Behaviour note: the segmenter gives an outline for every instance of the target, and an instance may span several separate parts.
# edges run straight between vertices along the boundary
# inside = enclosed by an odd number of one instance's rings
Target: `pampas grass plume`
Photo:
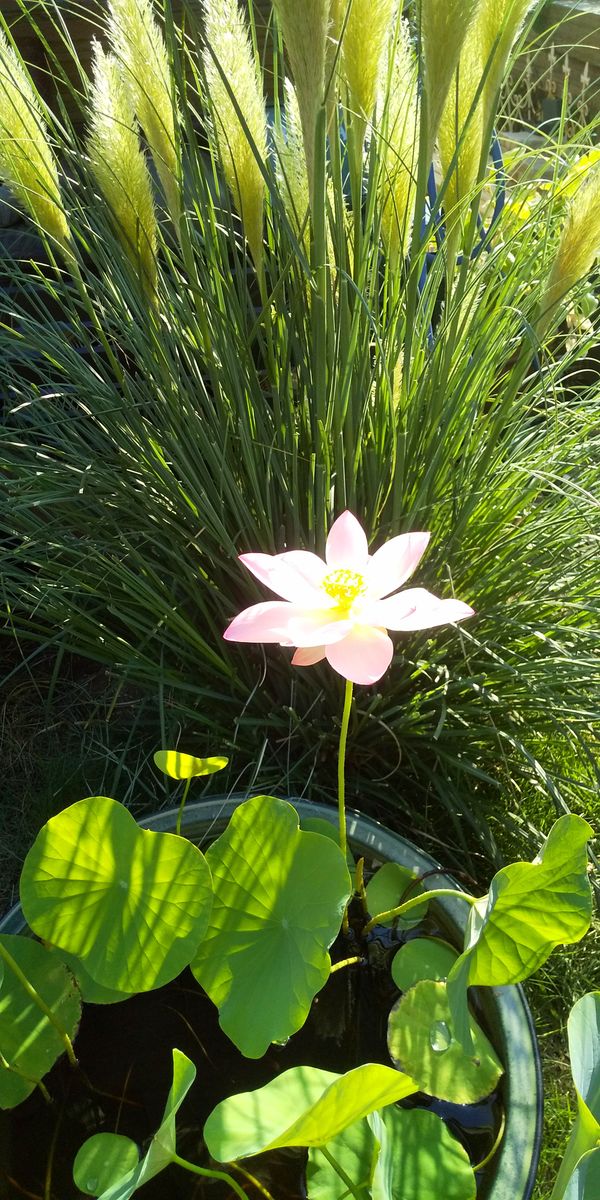
[[[49,143],[47,130],[34,86],[21,60],[0,29],[0,174],[15,198],[29,213],[46,236],[59,246],[69,262],[72,258],[69,227],[61,196],[56,159]]]
[[[264,162],[267,156],[266,113],[259,73],[245,20],[236,0],[204,0],[206,48],[204,54],[204,64],[208,91],[212,108],[212,122],[226,180],[243,223],[244,231],[256,269],[260,271],[263,252],[263,219],[265,183],[256,155]],[[229,82],[235,96],[237,106],[256,149],[252,147],[224,80]]]
[[[423,61],[424,85],[427,101],[427,133],[428,143],[425,151],[427,159],[431,158],[443,109],[458,62],[463,43],[480,0],[420,0],[420,26]]]
[[[125,84],[116,58],[111,54],[106,54],[100,44],[93,41],[93,69],[92,108],[88,147],[92,168],[101,191],[113,214],[123,246],[141,277],[145,291],[154,303],[156,296],[156,261],[157,225],[150,177],[145,158],[140,146],[137,124],[129,91]]]
[[[168,209],[174,221],[178,223],[181,210],[175,128],[176,116],[172,90],[173,86],[165,42],[154,17],[151,0],[109,0],[110,19],[109,30],[112,47],[122,68],[124,80],[130,92],[132,104],[141,125],[160,179]]]
[[[397,8],[397,0],[353,0],[342,39],[342,73],[348,89],[348,103],[351,110],[366,120],[371,120],[378,94],[381,73],[392,34],[392,26]]]
[[[310,190],[312,196],[314,181],[315,141],[317,114],[324,100],[325,74],[329,27],[330,0],[272,0],[279,21],[290,64],[297,96],[302,128]]]
[[[460,62],[444,107],[439,129],[439,141],[442,169],[446,174],[456,153],[456,159],[447,191],[445,205],[448,213],[464,199],[470,197],[477,180],[483,149],[483,138],[487,137],[510,52],[527,14],[536,0],[480,0],[466,35],[460,55]],[[474,103],[483,78],[484,80],[477,103]]]
[[[600,166],[596,166],[590,173],[588,180],[582,184],[570,202],[554,260],[540,303],[540,315],[535,329],[540,340],[552,321],[561,302],[574,287],[583,280],[592,268],[600,249]]]
[[[396,262],[405,256],[410,232],[416,187],[416,177],[419,141],[418,104],[418,65],[411,41],[408,22],[402,19],[394,51],[387,105],[387,126],[385,138],[386,145],[381,189],[382,211],[382,234],[388,256]]]

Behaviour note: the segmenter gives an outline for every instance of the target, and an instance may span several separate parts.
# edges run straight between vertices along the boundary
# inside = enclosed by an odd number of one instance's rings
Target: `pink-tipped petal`
[[[314,665],[323,660],[325,656],[325,646],[297,649],[291,661],[292,666],[306,667]]]
[[[294,613],[294,606],[284,601],[273,601],[256,604],[244,610],[234,618],[223,634],[225,640],[244,642],[260,642],[293,645],[288,632],[290,616]],[[296,615],[301,615],[302,610],[296,610]]]
[[[377,550],[370,561],[367,578],[369,593],[373,598],[383,597],[401,587],[414,571],[426,549],[430,538],[430,532],[414,532],[394,537]]]
[[[363,614],[363,618],[395,631],[413,631],[436,627],[444,624],[457,622],[473,615],[474,609],[457,599],[441,599],[424,589],[414,588],[371,604]]]
[[[389,666],[393,656],[393,643],[384,630],[366,626],[355,626],[351,633],[340,642],[326,647],[326,658],[330,665],[345,678],[355,683],[367,685],[377,682],[383,675]]]
[[[290,644],[300,647],[312,647],[326,645],[342,640],[352,631],[353,623],[348,619],[332,619],[331,610],[322,610],[300,611],[296,609],[287,626],[287,634],[290,640]]]
[[[331,528],[326,545],[326,558],[329,569],[338,569],[343,568],[358,572],[365,572],[369,559],[367,538],[362,527],[354,515],[347,510],[338,517]]]
[[[274,556],[261,553],[250,553],[241,555],[240,560],[258,579],[278,595],[289,601],[311,607],[322,606],[327,599],[319,589],[322,578],[327,568],[321,559],[307,552],[297,551]]]

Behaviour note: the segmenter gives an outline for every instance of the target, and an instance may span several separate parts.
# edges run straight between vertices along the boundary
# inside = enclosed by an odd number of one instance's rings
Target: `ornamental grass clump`
[[[32,648],[50,644],[85,654],[160,694],[172,719],[204,727],[229,742],[234,715],[239,770],[294,788],[331,748],[324,713],[335,698],[336,680],[322,665],[289,673],[270,646],[249,647],[242,658],[218,634],[223,622],[264,594],[245,595],[234,561],[238,553],[286,554],[292,546],[322,556],[334,517],[350,509],[361,523],[369,546],[426,528],[433,535],[418,585],[435,596],[472,598],[477,614],[452,635],[444,626],[398,631],[389,686],[375,681],[356,712],[353,783],[359,803],[404,810],[416,828],[452,838],[461,856],[469,828],[488,853],[495,855],[494,821],[522,829],[521,799],[534,788],[542,809],[582,803],[598,784],[595,744],[600,705],[596,520],[599,464],[598,381],[585,361],[594,339],[593,312],[574,338],[567,324],[594,261],[597,223],[593,167],[568,209],[572,169],[595,137],[595,125],[545,140],[544,186],[526,224],[514,218],[524,187],[510,185],[491,155],[493,126],[504,144],[498,91],[537,11],[535,6],[425,0],[402,6],[276,0],[272,8],[216,0],[190,5],[181,27],[147,0],[113,0],[102,43],[130,98],[125,128],[106,149],[105,164],[138,125],[153,177],[155,225],[126,229],[133,193],[119,216],[99,185],[84,132],[93,128],[93,82],[76,128],[47,113],[61,171],[60,202],[80,274],[11,264],[11,295],[0,294],[4,419],[0,505],[6,626]],[[480,81],[450,132],[445,119],[476,52]],[[454,186],[472,131],[477,131],[467,187]],[[157,288],[140,288],[144,245]],[[528,176],[528,150],[520,146],[510,171]],[[319,789],[327,795],[334,777],[319,771]]]

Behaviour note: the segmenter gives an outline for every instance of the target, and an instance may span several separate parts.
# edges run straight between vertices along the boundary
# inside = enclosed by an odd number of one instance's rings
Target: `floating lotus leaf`
[[[139,1163],[139,1155],[137,1145],[130,1138],[114,1133],[99,1133],[89,1138],[80,1148],[76,1156],[73,1167],[73,1179],[80,1191],[96,1197],[114,1185],[114,1181],[132,1173]]]
[[[210,870],[202,853],[183,837],[140,829],[131,814],[121,805],[108,797],[95,797],[77,802],[44,825],[27,856],[21,878],[21,900],[25,918],[39,937],[77,956],[92,979],[106,989],[132,993],[159,987],[177,976],[191,960],[207,928],[212,902]]]
[[[382,865],[374,874],[366,886],[367,903],[371,918],[398,906],[405,900],[415,898],[424,891],[422,884],[416,881],[418,877],[409,869],[393,862],[389,862]],[[410,929],[421,923],[427,914],[429,901],[425,900],[422,905],[416,906],[404,915],[381,923],[388,926],[394,925],[402,929]]]
[[[393,1060],[413,1076],[421,1090],[437,1098],[460,1104],[474,1103],[489,1095],[496,1085],[502,1073],[502,1066],[489,1041],[474,1019],[470,1016],[470,1028],[473,1046],[472,1052],[467,1054],[455,1034],[445,983],[424,980],[416,984],[401,998],[391,1011],[388,1026],[388,1047]]]
[[[394,982],[399,989],[404,992],[420,981],[426,979],[437,981],[446,980],[451,969],[458,956],[457,951],[448,943],[438,938],[429,937],[425,938],[415,938],[405,943],[394,956],[391,966],[391,974]]]
[[[220,1026],[247,1058],[262,1057],[271,1042],[285,1040],[303,1025],[313,999],[329,977],[331,964],[327,950],[338,932],[352,885],[340,848],[326,836],[299,831],[297,811],[287,802],[259,795],[236,808],[227,828],[206,852],[214,883],[214,903],[208,931],[191,965],[195,977],[219,1009]]]
[[[210,1115],[204,1127],[204,1139],[211,1156],[218,1161],[226,1162],[278,1148],[296,1146],[311,1147],[324,1145],[337,1136],[342,1130],[370,1112],[412,1094],[416,1089],[414,1081],[404,1074],[382,1064],[365,1064],[342,1075],[311,1067],[302,1066],[291,1068],[259,1089],[230,1097],[221,1102]]]
[[[5,975],[0,990],[0,1052],[12,1070],[0,1065],[0,1108],[12,1108],[28,1096],[65,1050],[65,1044],[57,1030],[36,1004],[11,968],[5,965]],[[54,1015],[59,1025],[72,1039],[75,1035],[81,1014],[81,998],[71,973],[63,962],[30,937],[14,935],[1,935],[0,942]]]

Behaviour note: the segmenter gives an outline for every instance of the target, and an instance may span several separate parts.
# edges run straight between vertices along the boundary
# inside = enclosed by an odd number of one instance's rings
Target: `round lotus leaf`
[[[297,811],[287,802],[261,795],[245,802],[236,809],[226,830],[207,851],[214,884],[214,903],[208,931],[191,966],[195,977],[219,1009],[220,1026],[246,1057],[260,1058],[272,1042],[285,1040],[303,1025],[313,999],[329,977],[331,963],[327,951],[338,932],[350,891],[350,877],[339,846],[323,835],[300,831]]]
[[[206,758],[199,758],[174,750],[161,750],[154,753],[154,762],[158,769],[172,778],[178,780],[187,780],[192,778],[210,775],[223,769],[228,765],[229,759],[223,756]]]
[[[119,1181],[137,1166],[139,1159],[138,1149],[135,1143],[127,1137],[112,1133],[100,1133],[90,1137],[80,1148],[73,1163],[73,1180],[80,1191],[96,1197]]]
[[[438,938],[428,937],[426,938],[415,938],[405,943],[395,955],[391,967],[392,978],[397,987],[404,992],[422,980],[442,981],[447,979],[449,972],[459,955],[450,944]]]
[[[68,966],[74,977],[84,1002],[94,1004],[114,1004],[130,998],[134,993],[107,988],[99,984],[90,976],[82,962],[75,956],[64,950],[52,949],[51,951]]]
[[[486,1036],[471,1016],[469,1020],[473,1043],[471,1052],[466,1053],[455,1035],[445,983],[425,980],[410,988],[391,1010],[388,1025],[388,1045],[392,1060],[416,1080],[420,1090],[440,1099],[461,1104],[475,1103],[489,1095],[495,1087],[502,1073],[502,1066]]]
[[[12,1070],[0,1064],[0,1108],[11,1108],[18,1104],[32,1092],[65,1050],[65,1044],[58,1031],[31,997],[10,966],[5,965],[5,974],[0,993],[0,1052]],[[51,952],[30,937],[14,935],[1,935],[0,942],[14,960],[20,970],[54,1015],[60,1027],[73,1039],[77,1029],[81,1013],[81,998],[70,970]]]
[[[424,891],[422,884],[414,881],[418,878],[411,870],[396,863],[390,862],[379,867],[366,885],[367,905],[371,918],[397,907],[406,900],[415,898]],[[385,926],[395,925],[401,929],[412,929],[423,921],[427,913],[429,901],[425,900],[422,905],[417,905],[403,916],[380,923]]]
[[[131,814],[121,805],[108,797],[93,797],[79,802],[54,817],[43,827],[27,856],[21,876],[21,901],[26,920],[39,937],[77,956],[92,979],[105,988],[128,993],[152,990],[174,979],[192,959],[206,931],[212,903],[211,873],[200,851],[183,837],[140,829]]]
[[[318,833],[328,838],[339,845],[339,834],[337,825],[325,818],[317,817],[303,817],[300,821],[300,827],[303,831],[308,832]],[[352,877],[353,876],[356,864],[354,857],[348,845],[346,848],[346,862]]]

